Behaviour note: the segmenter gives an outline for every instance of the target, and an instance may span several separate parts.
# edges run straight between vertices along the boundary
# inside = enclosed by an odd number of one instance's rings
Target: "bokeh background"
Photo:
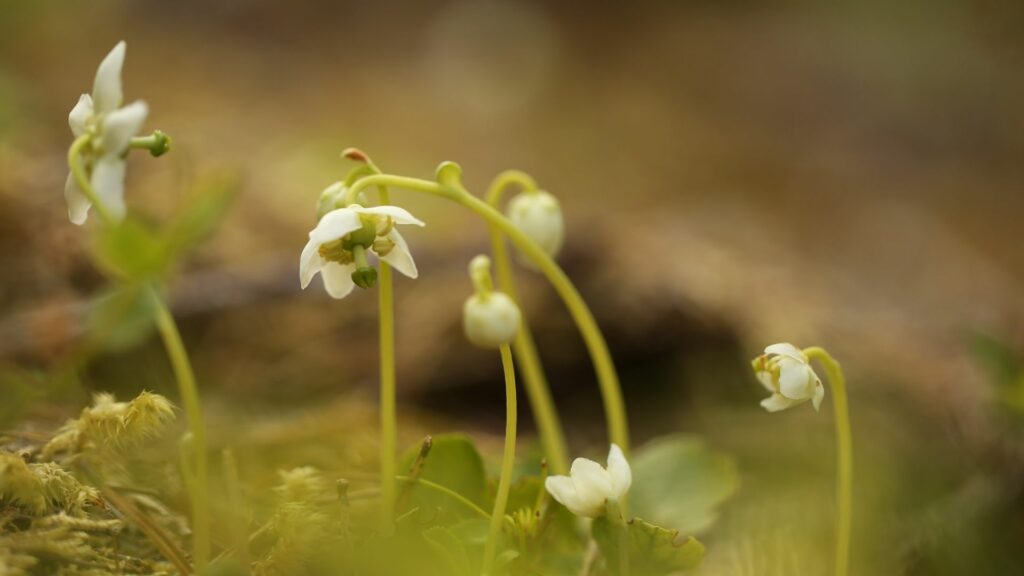
[[[61,421],[97,389],[128,395],[145,388],[175,395],[159,342],[143,329],[115,345],[84,345],[89,302],[107,283],[88,257],[88,231],[68,224],[62,194],[70,136],[65,117],[80,93],[89,91],[97,63],[119,39],[128,41],[124,91],[150,103],[148,129],[160,128],[174,137],[174,152],[158,161],[136,153],[129,168],[129,205],[150,219],[165,220],[212,181],[236,181],[237,192],[221,226],[175,276],[171,292],[221,442],[244,442],[295,466],[317,460],[332,436],[344,433],[353,458],[375,453],[376,299],[371,291],[334,303],[318,287],[300,292],[296,266],[319,192],[351,168],[338,154],[346,146],[362,147],[387,172],[429,177],[442,159],[460,162],[468,188],[479,193],[503,168],[525,169],[562,201],[570,231],[561,261],[594,309],[620,367],[636,438],[691,432],[736,461],[740,488],[702,539],[709,545],[707,574],[821,574],[830,564],[833,461],[831,413],[803,409],[770,416],[757,406],[763,392],[749,373],[748,360],[775,340],[824,346],[843,362],[850,380],[857,460],[856,574],[1012,574],[1024,567],[1024,458],[1020,426],[1024,396],[1024,5],[1012,1],[786,2],[541,2],[524,0],[399,2],[145,1],[52,2],[1,0],[0,10],[0,364],[1,423]],[[398,344],[403,436],[410,445],[425,432],[464,429],[496,447],[503,399],[497,360],[462,341],[460,306],[471,290],[464,265],[487,246],[486,228],[455,205],[398,191],[397,200],[429,224],[408,234],[422,274],[418,281],[398,280]],[[572,445],[581,452],[602,444],[603,419],[588,359],[561,304],[539,276],[523,270],[519,280]]]

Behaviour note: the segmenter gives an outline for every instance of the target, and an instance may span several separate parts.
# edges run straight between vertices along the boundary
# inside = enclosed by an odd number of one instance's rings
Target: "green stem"
[[[458,493],[444,486],[422,478],[414,478],[399,475],[394,478],[399,481],[418,484],[454,499],[462,504],[482,518],[488,519],[492,516],[470,500]]]
[[[379,337],[380,359],[380,403],[381,437],[380,465],[382,497],[381,506],[381,528],[384,533],[390,533],[394,519],[396,496],[395,478],[396,474],[397,426],[397,391],[394,312],[393,276],[391,267],[381,259],[379,279]],[[379,202],[382,206],[390,204],[389,193],[386,186],[382,185],[378,187]],[[368,166],[379,172],[374,164]]]
[[[381,527],[387,534],[394,519],[397,428],[395,350],[393,288],[392,268],[382,261],[380,265],[379,294],[380,398],[381,442],[380,453],[380,465],[382,497],[381,508]]]
[[[74,141],[69,149],[68,156],[68,162],[69,168],[81,192],[90,202],[97,215],[104,224],[109,224],[113,222],[113,218],[107,209],[102,203],[92,186],[81,160],[83,149],[91,143],[91,135],[85,134]]]
[[[493,510],[491,516],[488,537],[485,547],[482,572],[485,576],[491,573],[496,553],[498,540],[505,517],[505,513],[508,501],[515,458],[517,418],[517,400],[514,369],[511,348],[507,344],[501,346],[500,351],[504,374],[506,393],[506,419],[505,442],[498,488]]]
[[[512,345],[535,419],[543,451],[552,470],[557,474],[567,474],[569,467],[566,442],[563,430],[537,350],[532,334],[524,315],[518,332]],[[499,288],[518,304],[520,300],[506,244],[499,228],[490,224],[490,238]],[[537,189],[537,183],[528,175],[520,171],[510,170],[498,175],[487,192],[486,202],[497,211],[504,191],[516,184],[528,191]]]
[[[845,377],[839,363],[826,351],[819,347],[811,347],[802,351],[811,359],[817,359],[825,369],[832,392],[836,426],[837,456],[837,496],[838,508],[836,520],[836,560],[835,572],[837,576],[847,576],[849,569],[852,525],[852,502],[853,458],[852,437]]]
[[[162,338],[179,387],[179,392],[186,414],[191,435],[195,458],[190,485],[192,486],[191,501],[192,505],[193,559],[195,573],[202,574],[207,566],[210,556],[210,523],[208,489],[207,444],[201,404],[195,377],[176,322],[159,295],[154,288],[152,292],[155,321]]]
[[[594,364],[603,400],[610,440],[619,445],[628,455],[629,445],[629,434],[626,414],[618,377],[605,340],[591,312],[575,287],[558,264],[502,214],[486,203],[461,189],[422,179],[390,175],[375,175],[358,180],[348,191],[349,202],[353,201],[361,190],[371,185],[399,187],[443,197],[455,201],[484,218],[487,222],[500,230],[548,279],[567,307],[583,338]]]

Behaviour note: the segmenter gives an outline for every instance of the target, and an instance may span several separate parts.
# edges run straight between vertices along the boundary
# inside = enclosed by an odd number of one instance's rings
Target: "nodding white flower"
[[[752,363],[757,379],[772,395],[761,402],[762,407],[771,412],[781,411],[810,400],[817,411],[824,397],[824,386],[810,364],[808,357],[799,349],[790,343],[777,343],[765,348],[764,354],[754,359]]]
[[[366,262],[366,251],[372,252],[379,258],[406,276],[416,279],[418,272],[405,240],[394,226],[399,225],[426,225],[404,209],[394,206],[380,206],[365,208],[357,204],[328,211],[309,234],[309,239],[300,256],[300,280],[302,288],[306,288],[317,273],[321,273],[326,291],[334,298],[341,299],[348,295],[357,284],[366,289],[374,284],[377,272]]]
[[[137,101],[122,107],[123,100],[121,74],[127,44],[122,41],[117,44],[99,65],[95,78],[92,95],[82,94],[69,115],[69,126],[76,139],[87,134],[91,136],[90,144],[83,150],[83,164],[95,193],[112,217],[119,220],[125,216],[125,206],[123,196],[126,164],[124,156],[129,147],[132,138],[139,133],[148,113],[148,107],[143,101]],[[91,203],[81,191],[73,175],[69,174],[65,186],[65,197],[71,222],[80,226],[85,222]]]
[[[564,221],[560,205],[557,199],[549,193],[544,191],[526,191],[515,196],[509,203],[507,212],[509,220],[529,237],[549,255],[553,257],[557,255],[563,245],[565,230]]]
[[[468,298],[464,305],[463,312],[463,325],[466,336],[473,344],[485,348],[497,348],[513,341],[520,327],[521,313],[515,302],[507,294],[497,291],[486,293],[477,293]]]
[[[572,464],[569,476],[550,476],[545,481],[545,487],[552,496],[576,515],[593,518],[599,517],[605,513],[607,502],[619,502],[631,486],[632,478],[631,469],[622,451],[616,444],[612,444],[607,458],[607,469],[595,462],[584,458],[577,458]]]

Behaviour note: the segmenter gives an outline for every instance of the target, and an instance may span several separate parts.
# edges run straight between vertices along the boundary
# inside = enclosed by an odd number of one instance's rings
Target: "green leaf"
[[[89,340],[93,345],[109,351],[121,351],[136,345],[149,335],[153,327],[153,302],[149,289],[139,284],[125,284],[112,289],[95,298],[91,303],[86,319],[86,326]]]
[[[679,530],[672,530],[660,527],[635,517],[626,525],[630,572],[635,575],[652,576],[664,575],[696,568],[701,562],[705,553],[705,547],[693,537],[679,538]],[[605,557],[608,569],[613,574],[619,574],[621,547],[620,528],[611,524],[604,516],[594,521],[592,529],[593,536]]]
[[[162,275],[169,263],[168,255],[163,240],[151,227],[139,220],[130,217],[117,225],[101,227],[92,242],[92,253],[98,265],[108,273],[123,279],[140,280],[153,278]]]
[[[739,478],[734,460],[729,456],[711,451],[699,437],[687,435],[675,435],[658,439],[635,451],[631,459],[633,482],[629,495],[630,512],[662,525],[669,526],[682,532],[695,534],[707,529],[716,520],[719,506],[735,493],[739,485]]]
[[[472,568],[469,555],[464,544],[452,530],[446,527],[435,526],[423,532],[423,536],[447,568],[446,572],[454,576],[472,576]]]
[[[228,174],[220,174],[208,178],[183,201],[184,208],[168,226],[165,235],[168,253],[172,258],[176,258],[194,248],[211,235],[223,219],[240,189],[238,177]]]
[[[442,435],[434,438],[432,447],[423,464],[419,477],[441,485],[461,495],[477,505],[485,508],[486,476],[482,458],[469,438],[461,435]],[[446,495],[421,485],[401,485],[400,491],[407,492],[411,506],[426,508],[440,508],[455,513],[455,517],[473,517],[474,513],[463,504]],[[416,447],[409,451],[401,461],[400,470],[402,474],[407,474],[420,450]]]

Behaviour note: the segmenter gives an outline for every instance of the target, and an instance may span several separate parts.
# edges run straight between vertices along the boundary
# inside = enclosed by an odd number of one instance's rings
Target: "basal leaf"
[[[701,564],[705,551],[703,544],[691,537],[680,537],[678,530],[664,528],[647,522],[636,517],[626,525],[630,574],[638,576],[655,576],[671,574],[692,569]],[[620,529],[612,525],[606,518],[602,517],[594,521],[592,528],[593,535],[605,557],[608,570],[613,574],[619,574],[621,547]]]

